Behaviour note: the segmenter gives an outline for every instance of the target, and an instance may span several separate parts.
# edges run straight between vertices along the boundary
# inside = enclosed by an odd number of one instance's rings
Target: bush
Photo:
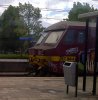
[[[83,64],[79,62],[78,65],[78,73],[79,75],[83,75],[84,67],[84,65]]]
[[[0,59],[28,59],[28,54],[0,54]]]

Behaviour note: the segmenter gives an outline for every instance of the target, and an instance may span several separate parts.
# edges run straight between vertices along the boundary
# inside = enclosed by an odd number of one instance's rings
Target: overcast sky
[[[41,8],[41,12],[43,19],[42,19],[43,23],[48,25],[48,23],[52,24],[56,22],[60,21],[66,18],[67,18],[68,14],[68,13],[73,6],[73,2],[78,2],[78,1],[82,3],[84,2],[85,3],[90,3],[88,4],[95,6],[93,7],[98,8],[98,0],[6,0],[0,0],[0,5],[9,5],[18,6],[19,2],[24,3],[26,2],[27,4],[28,2],[31,3],[34,7],[38,7]],[[55,10],[50,11],[46,11],[43,9],[42,8],[54,9],[58,9],[57,11]],[[6,9],[2,7],[1,7],[0,8],[0,14]],[[55,18],[53,19],[44,19],[45,18]]]

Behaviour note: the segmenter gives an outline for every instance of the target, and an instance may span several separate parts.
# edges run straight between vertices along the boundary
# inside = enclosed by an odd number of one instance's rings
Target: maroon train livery
[[[50,26],[51,27],[46,28],[42,34],[42,35],[37,42],[33,47],[29,48],[29,60],[32,67],[38,69],[38,70],[46,68],[50,72],[59,74],[59,75],[63,73],[63,63],[66,61],[71,61],[78,62],[79,64],[79,68],[82,69],[83,65],[82,63],[84,58],[85,40],[85,23],[83,22],[74,22],[66,21],[63,21],[59,22]],[[93,71],[94,61],[94,53],[95,35],[95,25],[94,23],[90,25],[88,41],[88,48],[87,65],[87,71],[91,72]],[[82,57],[82,61],[81,59]],[[45,71],[44,69],[43,71]]]

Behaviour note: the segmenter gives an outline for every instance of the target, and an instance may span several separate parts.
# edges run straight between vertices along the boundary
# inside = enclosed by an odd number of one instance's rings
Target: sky
[[[18,5],[20,1],[23,5],[26,1],[27,4],[29,2],[31,4],[35,7],[39,7],[41,9],[42,19],[41,19],[43,23],[43,25],[47,26],[46,27],[59,21],[63,21],[62,20],[67,18],[68,17],[68,13],[73,6],[74,1],[75,2],[79,2],[78,1],[82,3],[89,3],[89,4],[94,6],[94,8],[98,8],[98,0],[0,0],[0,14],[2,14],[5,9],[8,9],[4,7],[1,7],[1,5],[9,5],[18,6]]]

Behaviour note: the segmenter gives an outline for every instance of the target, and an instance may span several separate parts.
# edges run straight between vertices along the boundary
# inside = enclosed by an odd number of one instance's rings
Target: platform
[[[82,92],[82,78],[79,78],[78,94],[78,98],[74,97],[74,91],[75,91],[74,87],[70,87],[69,89],[69,93],[67,96],[66,91],[66,86],[64,82],[64,78],[62,77],[0,77],[0,100],[97,100],[98,98],[98,79],[97,82],[97,94],[96,96],[92,96],[92,81],[93,81],[91,77],[88,77],[87,80],[87,90],[86,92]]]
[[[29,60],[27,59],[0,59],[0,62],[29,62]]]

